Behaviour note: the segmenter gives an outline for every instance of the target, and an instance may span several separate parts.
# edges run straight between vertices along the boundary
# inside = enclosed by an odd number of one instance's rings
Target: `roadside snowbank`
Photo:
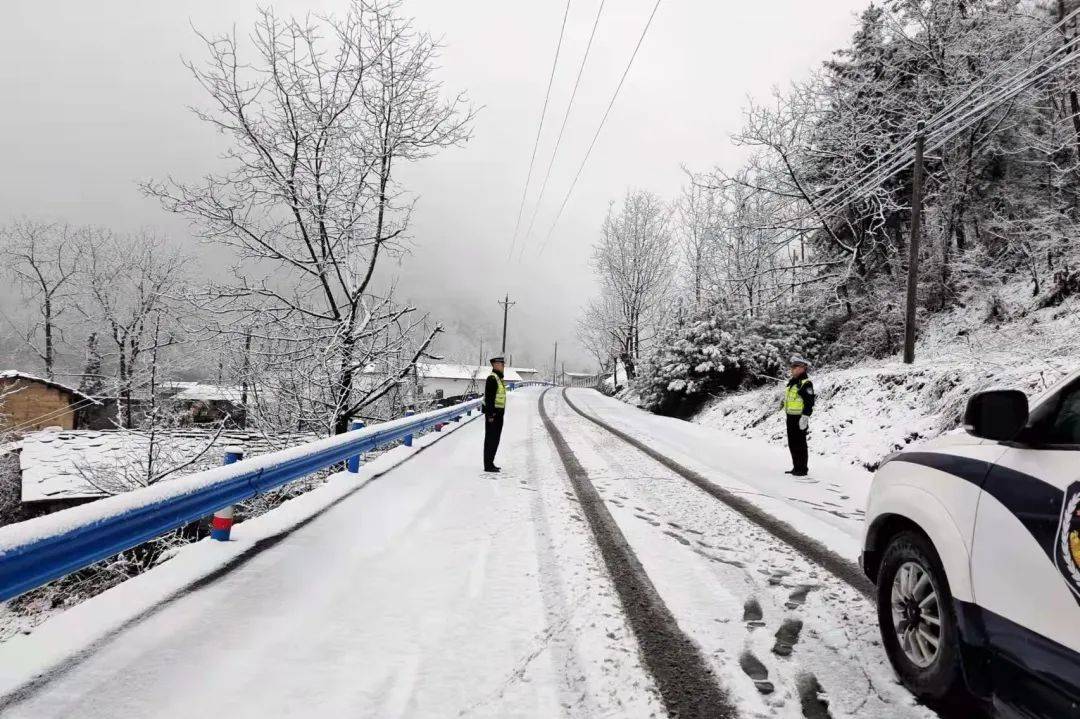
[[[1006,321],[994,321],[987,305],[973,306],[932,319],[916,349],[916,365],[906,366],[897,358],[867,361],[856,366],[811,373],[819,397],[811,424],[810,448],[813,453],[875,470],[884,456],[905,446],[957,429],[970,394],[988,388],[1015,387],[1035,396],[1066,373],[1080,367],[1080,300],[1073,299],[1059,306],[1025,312],[1006,309]],[[692,421],[738,435],[782,445],[786,443],[784,421],[780,411],[780,382],[776,386],[719,398],[705,408]],[[1013,306],[1020,304],[1021,298],[1013,296]]]

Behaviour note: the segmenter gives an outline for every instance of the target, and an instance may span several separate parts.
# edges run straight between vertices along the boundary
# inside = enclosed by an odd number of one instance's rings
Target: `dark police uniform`
[[[503,379],[503,373],[493,369],[486,379],[483,408],[485,419],[484,466],[485,471],[500,471],[494,464],[494,460],[500,441],[504,420],[506,400],[506,389]]]
[[[808,472],[808,457],[807,430],[799,427],[802,416],[810,417],[813,412],[815,397],[813,384],[805,374],[798,378],[791,378],[787,383],[784,400],[788,444],[793,463],[792,475],[805,476]]]

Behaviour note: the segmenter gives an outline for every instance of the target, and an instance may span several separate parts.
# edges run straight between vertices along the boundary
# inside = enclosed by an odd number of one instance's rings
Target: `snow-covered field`
[[[958,428],[967,399],[973,393],[987,388],[1014,387],[1035,395],[1067,373],[1080,367],[1080,301],[1075,298],[1061,306],[1025,312],[1016,308],[1007,322],[988,321],[986,306],[972,306],[932,319],[918,344],[915,365],[904,365],[898,358],[859,362],[857,366],[811,372],[819,399],[811,422],[810,449],[816,456],[873,470],[886,455],[911,443],[931,438]],[[693,419],[698,424],[783,447],[786,442],[783,416],[780,412],[780,384],[715,400]],[[1023,290],[1017,286],[1006,306],[1020,307],[1031,299],[1016,295]]]

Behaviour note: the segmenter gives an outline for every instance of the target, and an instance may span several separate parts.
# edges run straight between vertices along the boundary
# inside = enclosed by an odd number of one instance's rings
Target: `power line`
[[[542,202],[557,153],[559,149],[568,121],[591,49],[606,0],[601,0],[590,34],[584,54],[580,64],[570,98],[547,167],[540,191],[535,203],[527,231],[523,241],[522,254],[524,251],[524,246],[530,236]]]
[[[570,7],[571,0],[567,0],[550,74],[548,83],[529,166],[515,225],[509,256],[512,256],[518,233],[536,156],[548,105],[558,60],[565,31],[566,23]]]
[[[1074,59],[1069,53],[1080,42],[1080,38],[1072,38],[1047,55],[1023,67],[1010,77],[1000,78],[981,96],[972,98],[973,91],[1004,71],[1062,26],[1080,13],[1079,8],[1068,15],[976,83],[965,93],[937,112],[927,123],[926,150],[936,150],[998,106],[1063,67]],[[809,201],[811,211],[824,221],[824,217],[841,209],[876,189],[886,180],[912,165],[911,153],[916,133],[911,132],[882,153],[871,163],[858,172],[855,177],[827,191],[823,196]],[[1064,57],[1047,66],[1047,61],[1063,53]],[[770,239],[777,237],[786,230],[778,230]],[[786,206],[797,203],[801,200],[792,200]]]
[[[653,8],[615,90],[582,161],[551,225],[539,252],[543,252],[547,245],[588,160],[629,72],[659,7],[661,0],[657,0]]]

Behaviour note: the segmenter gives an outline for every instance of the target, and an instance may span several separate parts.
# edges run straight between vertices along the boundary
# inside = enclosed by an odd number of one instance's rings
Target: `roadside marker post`
[[[229,541],[232,527],[234,523],[234,510],[233,506],[228,506],[214,513],[211,523],[211,539],[219,541]],[[240,461],[243,457],[243,449],[234,449],[225,450],[223,461],[224,466]]]
[[[354,455],[356,456],[349,457],[346,463],[347,471],[351,473],[358,473],[361,462],[361,455]],[[366,424],[362,421],[353,421],[350,426],[350,431],[362,430]]]

